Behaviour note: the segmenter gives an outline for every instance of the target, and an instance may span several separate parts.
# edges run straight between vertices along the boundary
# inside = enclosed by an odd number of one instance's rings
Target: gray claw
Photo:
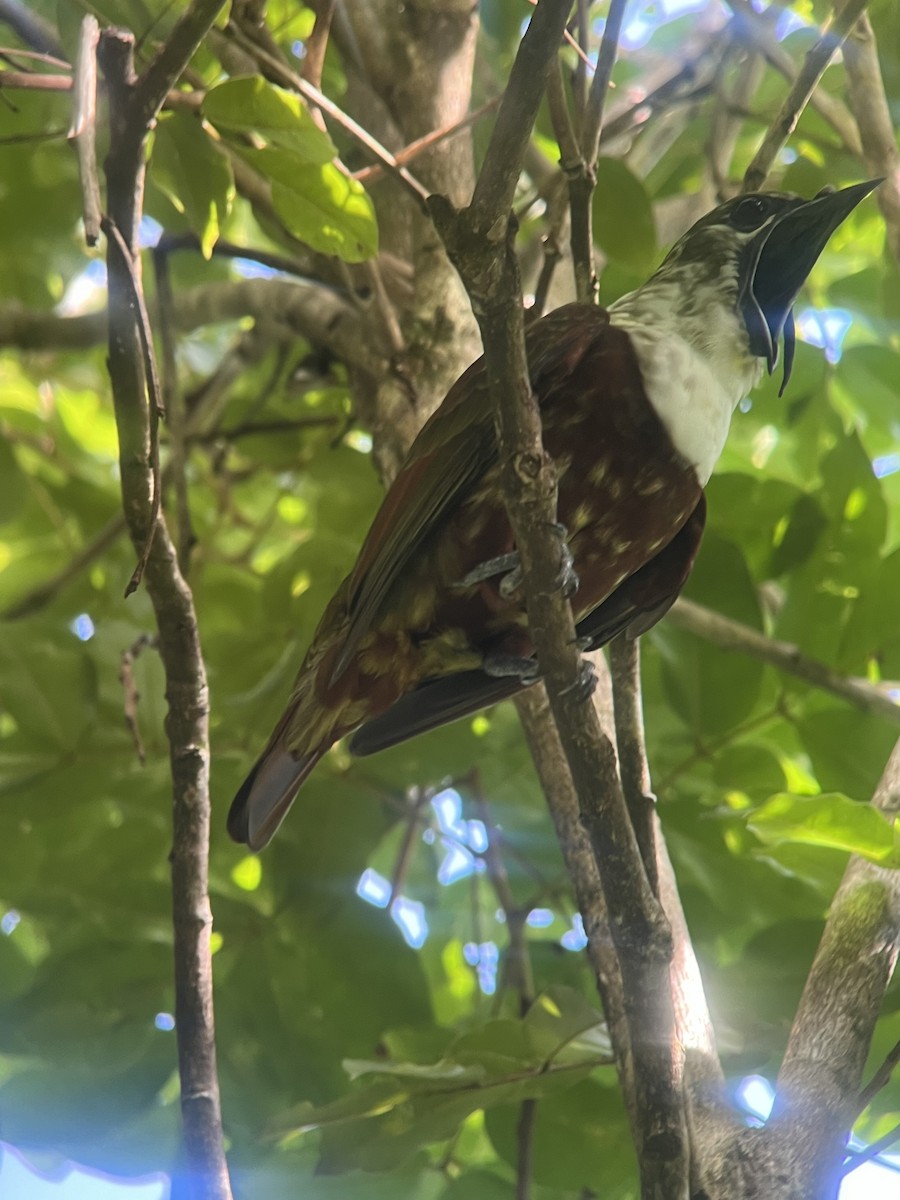
[[[597,684],[597,676],[593,664],[588,660],[582,658],[577,677],[574,682],[562,691],[562,695],[574,694],[578,701],[586,701],[592,696]]]

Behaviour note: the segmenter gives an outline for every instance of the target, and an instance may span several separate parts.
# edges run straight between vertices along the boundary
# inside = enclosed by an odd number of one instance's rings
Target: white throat
[[[747,336],[737,313],[724,302],[694,306],[687,297],[683,281],[658,277],[640,289],[623,297],[608,308],[612,325],[629,332],[639,365],[646,394],[667,430],[677,451],[694,467],[701,486],[705,486],[724,447],[733,411],[758,382],[763,370],[763,360],[750,355]]]

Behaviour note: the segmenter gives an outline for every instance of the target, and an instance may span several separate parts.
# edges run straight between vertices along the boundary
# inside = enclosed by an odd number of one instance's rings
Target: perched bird
[[[647,282],[606,309],[572,303],[532,323],[525,333],[530,380],[541,410],[545,448],[554,460],[559,479],[559,519],[572,564],[572,603],[581,646],[594,650],[624,630],[635,637],[662,617],[686,582],[699,546],[705,519],[704,487],[723,448],[733,410],[783,354],[784,387],[790,375],[794,347],[793,302],[831,234],[878,181],[823,192],[810,201],[780,193],[745,194],[716,208],[690,228]],[[419,434],[374,519],[354,567],[324,611],[281,720],[230,808],[230,836],[259,850],[271,839],[304,779],[332,744],[351,733],[350,751],[366,755],[473,712],[535,682],[537,675],[515,548],[503,501],[493,414],[483,363],[480,359],[464,372]]]

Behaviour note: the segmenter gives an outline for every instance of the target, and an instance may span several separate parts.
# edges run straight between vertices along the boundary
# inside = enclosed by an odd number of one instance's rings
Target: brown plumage
[[[773,370],[784,342],[785,384],[790,371],[794,335],[791,309],[800,288],[833,230],[878,181],[806,200],[774,192],[737,197],[701,219],[679,242],[647,283],[606,310],[571,304],[533,323],[525,335],[531,385],[540,406],[545,448],[554,459],[559,479],[559,512],[579,582],[571,601],[580,637],[585,646],[598,647],[624,629],[637,634],[657,621],[678,594],[692,567],[706,518],[703,487],[722,448],[732,412],[767,367]],[[232,805],[228,825],[232,837],[258,850],[270,839],[303,781],[332,743],[351,733],[354,753],[369,753],[477,710],[534,682],[535,667],[521,588],[509,587],[514,545],[502,498],[491,400],[481,359],[462,375],[417,438],[375,518],[354,568],[325,610],[298,676],[287,709]]]

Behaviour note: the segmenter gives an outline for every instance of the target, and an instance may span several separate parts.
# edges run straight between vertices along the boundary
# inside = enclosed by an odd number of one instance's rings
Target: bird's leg
[[[498,678],[513,677],[518,678],[524,686],[529,686],[540,679],[540,672],[536,659],[532,657],[523,657],[498,653],[489,653],[484,656],[482,663],[482,668],[487,675]]]
[[[460,589],[471,586],[502,574],[498,590],[503,599],[510,599],[522,588],[523,572],[520,556],[517,551],[483,561],[467,573],[457,585]],[[574,559],[567,542],[567,530],[562,524],[556,523],[551,527],[560,539],[560,568],[554,585],[560,589],[567,598],[571,598],[577,590],[580,582],[574,567]]]

